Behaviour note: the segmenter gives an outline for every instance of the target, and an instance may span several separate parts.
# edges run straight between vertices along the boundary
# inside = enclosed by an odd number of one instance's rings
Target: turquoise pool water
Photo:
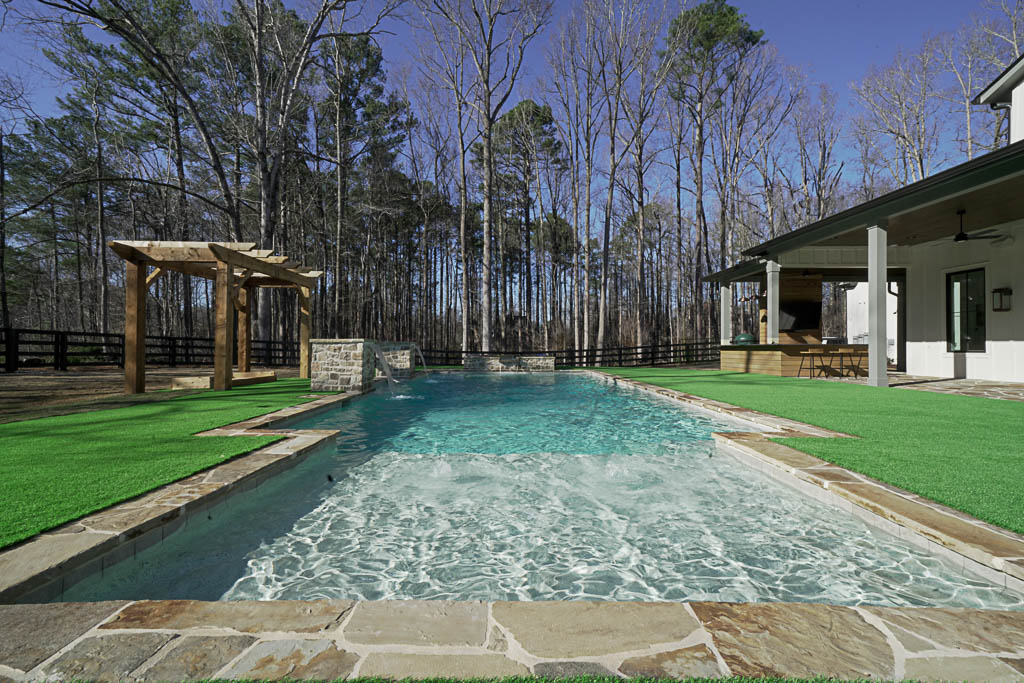
[[[737,428],[661,398],[576,374],[469,375],[452,373],[421,377],[401,385],[393,396],[385,389],[289,426],[342,430],[337,443],[314,454],[298,466],[199,517],[161,543],[67,590],[63,600],[130,598],[257,599],[513,599],[809,601],[840,604],[925,605],[1022,608],[1022,597],[964,575],[950,565],[831,507],[816,503],[713,448],[711,431]]]

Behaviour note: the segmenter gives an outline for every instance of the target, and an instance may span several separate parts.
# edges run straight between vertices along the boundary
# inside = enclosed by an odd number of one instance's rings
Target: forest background
[[[220,0],[5,0],[0,34],[31,55],[0,59],[0,327],[116,332],[123,328],[123,269],[105,244],[110,239],[255,242],[324,272],[314,296],[314,336],[408,340],[433,349],[588,349],[716,338],[719,290],[702,278],[736,262],[743,249],[1007,144],[1007,114],[970,105],[976,93],[1022,53],[1024,0],[956,1],[945,29],[880,47],[868,31],[861,38],[881,60],[850,83],[828,83],[808,64],[793,64],[761,26],[724,0],[684,3],[655,0]],[[170,273],[150,288],[149,329],[160,335],[212,336],[212,286],[202,278]],[[258,339],[294,339],[298,313],[292,292],[260,292],[255,310]],[[757,285],[734,288],[734,330],[756,333]],[[839,283],[825,285],[824,334],[845,335],[845,296]],[[850,37],[823,12],[818,30]],[[821,59],[860,64],[864,56],[828,53]]]

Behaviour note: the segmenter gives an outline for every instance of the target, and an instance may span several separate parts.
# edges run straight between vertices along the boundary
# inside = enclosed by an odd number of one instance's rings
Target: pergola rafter
[[[232,386],[232,349],[235,345],[234,311],[238,311],[238,372],[249,372],[251,362],[251,291],[255,288],[295,288],[299,297],[300,321],[300,377],[310,377],[310,364],[311,292],[322,272],[303,266],[283,255],[274,255],[271,250],[256,249],[256,243],[246,242],[111,241],[107,245],[126,262],[125,329],[125,353],[126,393],[141,393],[145,391],[145,310],[148,287],[165,273],[172,271],[215,280],[215,356],[214,389],[225,390]]]

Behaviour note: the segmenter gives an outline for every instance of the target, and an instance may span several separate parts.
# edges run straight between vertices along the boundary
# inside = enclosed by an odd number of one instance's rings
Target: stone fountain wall
[[[464,360],[464,367],[465,371],[484,372],[553,372],[555,368],[555,358],[551,356],[525,355],[503,355],[499,356],[467,355]]]
[[[398,379],[407,379],[413,376],[415,364],[415,351],[412,342],[378,342],[384,356],[392,370],[393,378]]]
[[[311,343],[312,352],[311,363],[311,391],[362,391],[370,388],[376,375],[376,363],[373,351],[367,344],[365,339],[313,339]]]
[[[374,352],[370,345],[376,341],[370,339],[311,339],[312,352],[311,365],[311,391],[349,391],[370,389],[375,378],[384,377],[383,371],[378,369]],[[376,342],[380,347],[395,379],[407,379],[412,377],[414,370],[415,351],[412,342]]]

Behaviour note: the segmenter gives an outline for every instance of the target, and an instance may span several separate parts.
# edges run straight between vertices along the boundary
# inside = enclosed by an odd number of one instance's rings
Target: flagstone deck
[[[571,602],[319,601],[230,602],[146,601],[0,606],[0,680],[85,679],[184,680],[204,678],[261,679],[327,679],[362,676],[402,677],[495,677],[532,674],[550,676],[586,674],[654,677],[719,676],[827,676],[840,678],[1018,680],[1024,677],[1024,613],[924,608],[843,607],[809,604]]]
[[[905,373],[889,371],[890,386],[896,388],[969,396],[1018,401],[1024,401],[1024,383],[1002,382],[983,380],[946,378],[912,375]],[[868,379],[861,377],[822,377],[821,379],[860,384],[865,384]]]

